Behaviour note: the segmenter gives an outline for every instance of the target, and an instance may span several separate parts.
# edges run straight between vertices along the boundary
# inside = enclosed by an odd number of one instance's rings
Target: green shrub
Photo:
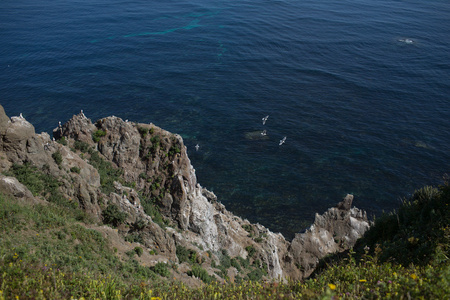
[[[59,165],[62,163],[62,156],[60,151],[57,151],[52,154],[52,157],[58,166]]]
[[[198,264],[194,264],[192,267],[192,269],[186,273],[190,276],[194,276],[201,279],[203,282],[208,283],[209,283],[214,280],[214,277],[210,276],[206,270],[199,265]]]
[[[132,243],[134,242],[143,244],[144,242],[144,241],[140,233],[138,232],[132,232],[134,233],[127,234],[125,237],[125,241]]]
[[[81,170],[79,170],[81,169],[75,166],[71,168],[70,171],[76,173],[78,173],[79,174]]]
[[[143,128],[145,127],[138,126],[137,128],[139,133],[140,133],[143,138],[146,138],[144,137],[148,134],[149,130],[148,128]]]
[[[197,259],[197,252],[191,249],[188,249],[180,245],[177,245],[176,248],[176,254],[178,258],[179,262],[179,263],[188,262],[192,264],[192,263],[196,263]]]
[[[256,250],[253,246],[249,245],[251,246],[246,246],[245,249],[248,253],[249,258],[250,257],[252,257],[256,254]]]
[[[126,220],[127,216],[128,215],[124,212],[120,211],[120,210],[117,205],[113,204],[109,204],[107,208],[102,212],[103,221],[105,224],[109,224],[115,227],[119,226],[121,224]]]
[[[80,151],[84,153],[88,153],[93,150],[92,149],[88,143],[76,140],[74,143],[74,147],[75,149]]]
[[[67,142],[65,137],[64,136],[60,138],[57,142],[65,146],[67,145]]]
[[[377,257],[383,262],[388,261],[395,261],[404,265],[412,263],[419,265],[429,264],[435,257],[436,251],[439,252],[445,242],[446,233],[445,229],[448,225],[450,221],[450,215],[448,207],[450,203],[450,194],[447,190],[450,188],[446,185],[439,190],[431,187],[425,187],[416,191],[409,199],[405,199],[402,204],[397,213],[386,214],[376,220],[374,225],[366,233],[363,239],[359,241],[356,247],[359,253],[364,253],[363,248],[367,245],[373,253],[377,247],[383,250]],[[448,256],[450,253],[447,248],[447,254],[443,254]]]
[[[239,263],[237,259],[233,258],[232,260],[231,258],[231,266],[235,268],[240,272],[242,271],[241,265]]]
[[[92,134],[92,138],[95,143],[99,142],[101,137],[106,136],[106,131],[104,131],[100,129],[96,131]]]
[[[238,260],[240,264],[243,268],[248,269],[250,267],[250,263],[248,258],[246,259],[245,259],[241,257],[237,257]]]
[[[151,267],[151,270],[156,273],[164,277],[168,277],[170,276],[170,272],[168,268],[166,263],[160,262],[158,262],[155,266]]]
[[[146,221],[143,219],[140,218],[136,220],[135,223],[132,224],[133,230],[139,231],[143,229],[148,225]]]
[[[246,278],[247,280],[256,281],[260,281],[262,278],[264,274],[262,270],[258,268],[255,268],[247,274]]]
[[[157,136],[153,136],[150,141],[151,141],[152,145],[150,148],[150,152],[154,154],[160,145],[160,136],[156,135]]]
[[[221,252],[220,260],[220,264],[225,268],[227,269],[231,267],[231,259],[226,250],[224,248]]]
[[[134,250],[136,254],[140,257],[143,253],[143,249],[140,247],[135,247]]]
[[[176,154],[177,154],[181,152],[180,147],[179,145],[172,145],[170,149],[169,150],[168,155],[171,157]]]
[[[141,196],[141,203],[145,213],[150,216],[151,216],[153,222],[154,222],[164,229],[165,227],[164,221],[159,209],[156,203],[157,201],[156,197],[149,198]]]

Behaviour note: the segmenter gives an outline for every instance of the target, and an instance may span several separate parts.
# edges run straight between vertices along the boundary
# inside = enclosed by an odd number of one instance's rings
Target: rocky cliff
[[[217,267],[223,257],[243,259],[261,269],[268,279],[302,278],[311,274],[320,259],[328,254],[348,249],[369,227],[366,212],[351,207],[353,196],[349,195],[335,207],[321,215],[317,214],[313,225],[303,233],[298,233],[292,241],[288,241],[279,233],[274,233],[261,225],[248,222],[226,210],[213,193],[204,188],[198,182],[181,136],[166,131],[152,124],[132,123],[113,116],[101,119],[94,123],[81,112],[53,130],[53,139],[46,133],[36,134],[33,126],[21,116],[9,118],[0,105],[0,169],[4,175],[17,165],[31,165],[47,175],[57,178],[61,197],[88,213],[97,223],[99,228],[105,220],[106,212],[113,207],[118,207],[125,219],[117,225],[120,238],[138,243],[148,250],[158,252],[153,259],[143,263],[150,266],[160,261],[178,262],[177,249],[190,249],[199,264],[219,280]],[[10,176],[0,175],[0,192],[29,203],[49,203],[44,195],[36,196],[16,179]],[[243,272],[234,267],[229,267],[226,274],[232,280]],[[186,273],[190,268],[184,262],[178,270]]]

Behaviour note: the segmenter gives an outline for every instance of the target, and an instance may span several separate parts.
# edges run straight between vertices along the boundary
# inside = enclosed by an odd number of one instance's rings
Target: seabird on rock
[[[280,141],[279,145],[280,145],[284,144],[286,140],[286,136],[281,140]]]
[[[25,119],[24,118],[22,114],[21,112],[19,116],[21,119]]]
[[[196,151],[198,151],[200,146],[199,146],[197,143],[195,147]]]
[[[262,118],[263,124],[264,126],[269,116],[268,114],[267,116],[266,116]]]
[[[262,132],[261,133],[262,136],[266,136],[267,135],[267,131],[265,130]]]
[[[61,121],[57,122],[59,123],[58,127],[60,127],[61,129],[62,125]]]
[[[82,109],[80,112],[83,118],[87,118],[86,117],[84,114],[84,113]]]

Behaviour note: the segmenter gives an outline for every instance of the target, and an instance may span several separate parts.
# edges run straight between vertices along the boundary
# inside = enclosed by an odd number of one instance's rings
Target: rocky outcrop
[[[60,189],[66,199],[76,199],[80,207],[98,220],[102,221],[102,212],[110,205],[114,205],[127,215],[126,225],[118,228],[123,236],[138,236],[141,244],[150,249],[155,249],[168,260],[176,261],[176,246],[180,245],[189,248],[193,248],[200,254],[199,259],[213,273],[209,265],[224,253],[232,257],[250,258],[267,271],[267,276],[274,279],[301,278],[310,274],[321,257],[351,247],[369,226],[365,212],[351,206],[353,198],[350,194],[336,208],[331,208],[323,215],[317,215],[314,224],[305,232],[297,235],[291,243],[280,234],[272,232],[260,224],[253,224],[234,215],[218,202],[215,194],[198,185],[194,169],[189,159],[181,136],[166,131],[152,124],[132,123],[113,116],[101,119],[94,123],[81,112],[65,123],[58,126],[53,132],[54,140],[46,133],[36,134],[33,126],[22,117],[8,118],[0,105],[0,157],[6,158],[0,161],[0,169],[5,172],[14,164],[29,163],[57,178],[61,184]],[[24,186],[8,177],[0,177],[0,191],[36,202]],[[94,166],[93,160],[107,162],[120,176],[109,189],[105,189],[105,179]],[[231,277],[238,275],[238,270],[233,270]],[[56,152],[61,159],[55,158]]]
[[[362,236],[369,228],[369,224],[366,212],[356,208],[350,208],[353,200],[353,195],[348,195],[335,207],[330,209],[322,215],[316,214],[314,224],[303,233],[297,234],[291,243],[291,247],[290,251],[293,255],[303,273],[303,277],[309,276],[315,268],[319,262],[319,259],[324,257],[329,254],[343,251],[353,246],[358,238]]]

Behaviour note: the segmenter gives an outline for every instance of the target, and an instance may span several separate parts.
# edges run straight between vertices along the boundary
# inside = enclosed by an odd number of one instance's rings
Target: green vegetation
[[[100,129],[96,131],[92,134],[92,138],[95,143],[99,142],[101,137],[107,136],[106,135],[106,131],[104,131]]]
[[[190,276],[194,276],[200,279],[205,283],[210,283],[215,280],[214,276],[210,276],[206,270],[199,265],[198,264],[194,264],[191,269],[187,274]]]
[[[162,216],[158,207],[156,203],[157,199],[154,197],[146,197],[142,195],[140,197],[141,204],[143,208],[145,213],[150,216],[151,216],[153,222],[154,222],[164,229],[166,225],[165,224]]]
[[[80,168],[79,168],[75,166],[70,169],[71,172],[79,174],[81,172]]]
[[[76,140],[74,143],[74,148],[77,150],[79,150],[84,153],[90,153],[90,151],[93,151],[91,147],[90,147],[88,143]]]
[[[168,268],[166,263],[160,262],[158,262],[155,266],[151,267],[151,270],[156,273],[164,277],[168,277],[170,276],[170,272]]]
[[[179,263],[187,262],[191,264],[193,264],[197,262],[197,252],[191,249],[188,249],[183,246],[179,245],[177,245],[176,248],[176,255],[179,261]]]
[[[67,141],[65,137],[64,136],[57,140],[58,143],[63,145],[65,146],[67,145]]]
[[[17,177],[15,178],[27,187],[31,191],[34,196],[40,196],[45,198],[49,201],[66,207],[77,208],[79,204],[71,199],[65,199],[58,189],[60,185],[59,181],[52,176],[46,173],[48,170],[48,165],[44,165],[42,172],[29,163],[22,164],[24,165],[14,164],[7,173],[5,175]],[[79,213],[79,218],[83,219],[87,215]]]
[[[109,224],[115,227],[119,226],[121,224],[126,220],[127,214],[119,209],[117,205],[113,204],[109,204],[106,209],[102,212],[103,221],[105,224]]]
[[[108,194],[115,191],[114,185],[114,181],[120,181],[121,175],[123,174],[123,170],[113,167],[111,163],[102,159],[97,151],[92,151],[91,156],[88,162],[95,168],[96,168],[99,173],[100,177],[101,188],[103,193]]]
[[[252,246],[246,246],[245,249],[248,253],[249,258],[250,257],[253,257],[256,253],[256,249]]]
[[[52,157],[58,166],[59,165],[62,163],[62,157],[61,152],[57,151],[52,154]]]
[[[157,150],[159,148],[161,139],[160,136],[156,135],[157,136],[153,136],[150,140],[152,144],[150,148],[150,152],[153,153],[155,153]]]
[[[115,191],[114,185],[114,181],[118,181],[124,183],[121,177],[123,170],[116,168],[109,162],[100,157],[99,151],[96,151],[85,142],[75,141],[74,146],[75,150],[78,150],[84,153],[88,153],[90,155],[90,159],[87,161],[95,168],[96,168],[100,176],[101,189],[103,193],[108,194]]]
[[[138,126],[137,129],[139,133],[140,133],[143,138],[146,138],[144,137],[148,134],[149,130],[148,128],[143,128],[145,127]]]
[[[140,247],[135,247],[134,250],[136,254],[140,257],[143,253],[143,249]]]
[[[151,299],[149,289],[139,288],[139,282],[151,280],[154,284],[158,285],[158,276],[148,268],[141,266],[134,260],[122,262],[109,247],[107,242],[98,231],[79,225],[77,219],[79,209],[63,207],[55,204],[41,205],[22,205],[13,200],[0,195],[0,275],[0,299],[36,299],[68,299],[72,296],[76,298],[94,298],[107,299],[106,295],[116,295],[131,293],[139,295],[141,291],[149,297],[143,299]],[[133,287],[126,291],[131,283]],[[84,221],[89,222],[89,218]]]
[[[170,149],[169,148],[168,156],[172,157],[172,156],[181,152],[180,147],[177,143],[176,145],[172,145]]]
[[[76,220],[80,209],[56,202],[45,205],[24,206],[0,195],[0,279],[0,299],[76,299],[189,299],[448,299],[450,295],[450,209],[450,189],[448,183],[438,189],[429,187],[416,191],[410,199],[404,201],[397,213],[386,214],[380,217],[354,249],[343,255],[336,255],[323,260],[321,267],[309,279],[282,283],[261,281],[266,266],[256,259],[256,249],[249,245],[246,252],[254,254],[252,259],[230,258],[226,252],[219,253],[219,259],[223,269],[230,266],[247,270],[246,280],[238,276],[235,283],[220,284],[199,264],[199,255],[193,250],[177,245],[176,253],[180,262],[189,262],[192,268],[187,274],[199,278],[206,283],[201,287],[191,288],[170,279],[169,265],[161,262],[150,268],[141,266],[133,257],[143,253],[137,246],[130,251],[130,258],[121,261],[100,232],[85,227]],[[9,172],[32,189],[34,194],[46,197],[52,193],[44,190],[55,188],[53,179],[47,178],[44,173],[29,165],[14,165]]]

